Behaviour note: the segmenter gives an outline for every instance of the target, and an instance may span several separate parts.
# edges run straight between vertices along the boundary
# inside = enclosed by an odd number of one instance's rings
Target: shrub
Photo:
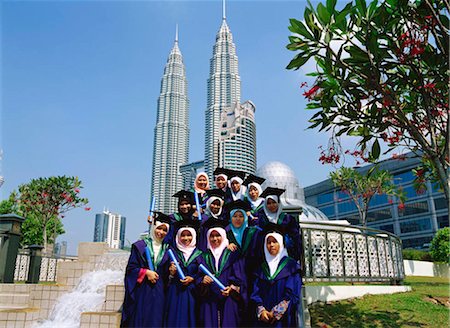
[[[403,255],[403,259],[408,260],[427,261],[432,261],[432,258],[430,253],[426,251],[422,250],[412,249],[403,249],[402,251]]]
[[[450,227],[445,227],[445,228],[438,230],[436,234],[431,243],[430,252],[434,261],[439,262],[445,262],[450,263]]]

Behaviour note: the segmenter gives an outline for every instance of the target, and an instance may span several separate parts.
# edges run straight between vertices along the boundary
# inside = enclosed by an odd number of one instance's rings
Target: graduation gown
[[[242,315],[245,310],[243,305],[247,301],[246,279],[243,259],[238,252],[232,252],[225,248],[220,258],[219,265],[219,270],[215,270],[214,257],[210,251],[204,252],[202,258],[202,262],[208,269],[212,273],[226,286],[232,285],[240,287],[240,293],[234,297],[230,296],[226,297],[222,296],[220,289],[214,282],[209,285],[205,285],[200,283],[204,275],[201,275],[198,280],[200,296],[199,307],[199,325],[205,327],[238,327],[241,322]]]
[[[145,255],[145,249],[147,246],[144,240],[139,240],[132,245],[130,257],[127,265],[124,283],[125,289],[125,297],[122,310],[122,318],[121,327],[161,327],[163,323],[164,297],[164,287],[167,282],[168,272],[168,255],[165,251],[169,245],[163,244],[161,247],[160,257],[154,263],[155,269],[159,276],[159,278],[155,284],[150,283],[146,276],[142,276],[143,271],[140,269],[148,269],[149,265]]]
[[[252,203],[249,199],[248,196],[245,196],[244,201],[248,203],[251,207],[250,214],[254,217],[252,218],[249,217],[248,225],[251,226],[258,226],[259,224],[258,212],[261,210],[263,210],[264,204],[264,199],[258,206],[254,207]]]
[[[282,212],[278,217],[276,224],[283,226],[286,231],[287,235],[284,239],[286,248],[290,257],[294,258],[296,260],[300,260],[301,252],[301,243],[300,226],[298,221],[292,216],[288,214]],[[270,222],[267,217],[263,208],[258,213],[258,226],[262,229]],[[263,246],[264,241],[261,235],[258,244],[258,249],[263,250],[264,244]],[[263,253],[259,253],[259,257],[263,257]]]
[[[182,252],[175,248],[172,248],[176,258],[185,275],[194,278],[193,282],[187,286],[183,286],[181,282],[178,273],[169,281],[166,299],[165,314],[164,327],[197,327],[198,325],[197,291],[195,282],[198,279],[199,273],[198,267],[201,261],[202,252],[196,248],[186,262]]]
[[[254,314],[255,322],[255,326],[260,327],[298,327],[297,316],[298,303],[300,300],[301,282],[300,273],[300,266],[295,260],[289,257],[284,257],[280,262],[276,271],[272,277],[270,277],[269,269],[266,261],[264,261],[262,266],[257,270],[253,287],[253,291],[251,297],[251,301],[257,310],[258,306],[263,306],[267,311],[271,311],[279,303],[284,300],[290,303],[281,319],[273,324],[269,325],[261,321],[256,318],[256,311]]]

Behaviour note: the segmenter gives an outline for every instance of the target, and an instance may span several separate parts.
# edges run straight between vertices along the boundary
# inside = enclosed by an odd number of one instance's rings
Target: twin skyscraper
[[[221,26],[216,36],[216,41],[213,48],[213,55],[210,61],[210,73],[207,82],[207,101],[205,113],[205,148],[204,169],[211,178],[216,167],[222,167],[254,173],[256,169],[256,139],[255,106],[251,101],[241,102],[241,82],[238,70],[238,59],[236,53],[236,49],[231,32],[226,20],[225,9],[225,2],[223,2],[223,17]],[[171,196],[179,190],[193,186],[186,186],[179,167],[188,164],[189,158],[189,104],[187,83],[184,63],[178,44],[178,31],[177,31],[174,44],[165,67],[161,83],[161,91],[158,100],[156,126],[154,132],[154,143],[151,188],[151,195],[156,198],[156,210],[168,213],[173,212],[176,208],[176,199]]]

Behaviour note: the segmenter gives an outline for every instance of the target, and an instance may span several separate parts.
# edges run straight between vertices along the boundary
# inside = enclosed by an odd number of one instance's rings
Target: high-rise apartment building
[[[95,223],[94,238],[93,242],[106,242],[110,248],[118,249],[122,249],[124,246],[125,234],[126,222],[126,218],[117,213],[113,213],[108,210],[104,210],[101,214],[96,214]]]
[[[207,83],[207,106],[205,114],[205,170],[211,178],[215,168],[223,165],[219,160],[219,152],[220,128],[221,112],[226,108],[232,107],[235,103],[240,103],[241,91],[241,83],[238,71],[238,59],[236,53],[236,49],[231,32],[227,24],[224,4],[222,24],[216,36],[216,41],[213,48],[213,55],[210,61],[210,74]]]
[[[256,169],[256,128],[254,114],[255,116],[255,106],[251,101],[247,101],[242,104],[236,103],[232,106],[222,110],[220,124],[219,153],[219,162],[221,167],[239,170],[251,173],[255,173]]]
[[[154,132],[153,162],[152,171],[151,196],[155,196],[155,201],[156,209],[165,213],[170,213],[176,210],[176,199],[171,196],[183,187],[183,178],[179,169],[180,165],[188,163],[189,153],[189,116],[188,109],[189,103],[187,95],[187,83],[183,58],[178,46],[178,31],[177,31],[174,45],[169,55],[161,82],[161,86],[160,95],[158,99],[156,126]]]

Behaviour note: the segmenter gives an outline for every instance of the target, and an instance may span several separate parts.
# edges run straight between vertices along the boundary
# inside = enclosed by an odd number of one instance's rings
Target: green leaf
[[[366,16],[367,9],[367,5],[365,0],[356,0],[356,8],[357,8],[359,13],[364,17]]]
[[[378,140],[379,139],[375,139],[375,140],[372,146],[371,154],[370,154],[373,159],[375,159],[379,158],[380,154],[380,146]]]
[[[314,38],[312,34],[308,31],[306,27],[301,21],[294,19],[290,19],[291,26],[289,28],[290,31],[301,35],[310,40],[314,40]],[[292,26],[292,30],[291,28]]]
[[[324,25],[325,25],[329,24],[331,17],[330,13],[328,11],[325,6],[321,3],[319,3],[317,7],[317,16],[320,22]]]
[[[326,0],[326,7],[329,13],[331,13],[331,14],[335,12],[335,5],[336,7],[337,0]]]

